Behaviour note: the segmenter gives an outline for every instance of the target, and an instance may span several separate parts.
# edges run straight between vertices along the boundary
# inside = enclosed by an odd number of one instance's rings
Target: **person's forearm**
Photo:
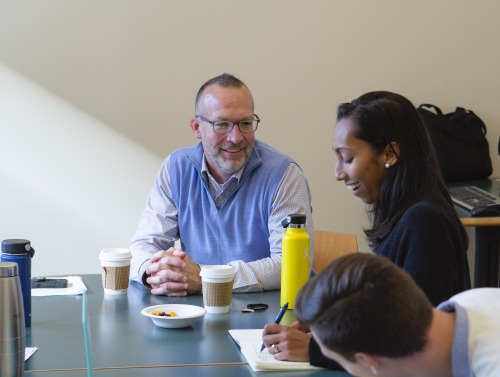
[[[255,292],[267,290],[274,290],[280,288],[281,270],[281,256],[279,255],[274,256],[247,263],[242,261],[236,261],[228,263],[237,269],[237,273],[235,277],[233,288],[233,292]]]
[[[147,248],[142,245],[134,244],[129,245],[129,249],[132,253],[132,257],[130,269],[130,279],[139,283],[142,284],[144,283],[143,276],[149,264],[149,259],[153,253],[148,250]]]

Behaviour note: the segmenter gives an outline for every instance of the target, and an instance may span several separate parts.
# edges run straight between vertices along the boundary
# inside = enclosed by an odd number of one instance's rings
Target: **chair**
[[[357,238],[355,234],[324,231],[314,231],[314,252],[313,269],[318,273],[322,272],[333,260],[350,253],[358,252],[358,247]]]

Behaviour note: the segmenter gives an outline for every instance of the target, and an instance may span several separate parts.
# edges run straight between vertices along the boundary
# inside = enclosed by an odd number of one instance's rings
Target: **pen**
[[[274,323],[279,324],[285,313],[288,307],[288,302],[286,302],[280,310],[274,322]],[[265,349],[265,344],[263,343],[261,347],[260,353],[261,352]]]

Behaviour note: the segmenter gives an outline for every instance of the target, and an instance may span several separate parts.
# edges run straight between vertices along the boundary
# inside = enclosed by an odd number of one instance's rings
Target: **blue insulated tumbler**
[[[25,322],[25,326],[27,327],[31,326],[31,258],[33,257],[35,250],[30,246],[30,241],[22,239],[8,239],[2,241],[2,247],[1,245],[2,252],[0,260],[3,262],[14,262],[18,264],[18,271],[21,284],[24,308]]]

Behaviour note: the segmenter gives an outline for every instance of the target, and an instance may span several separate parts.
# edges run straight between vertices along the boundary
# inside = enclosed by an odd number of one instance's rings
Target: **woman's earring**
[[[389,163],[386,163],[385,166],[386,170],[387,169],[391,166]]]

